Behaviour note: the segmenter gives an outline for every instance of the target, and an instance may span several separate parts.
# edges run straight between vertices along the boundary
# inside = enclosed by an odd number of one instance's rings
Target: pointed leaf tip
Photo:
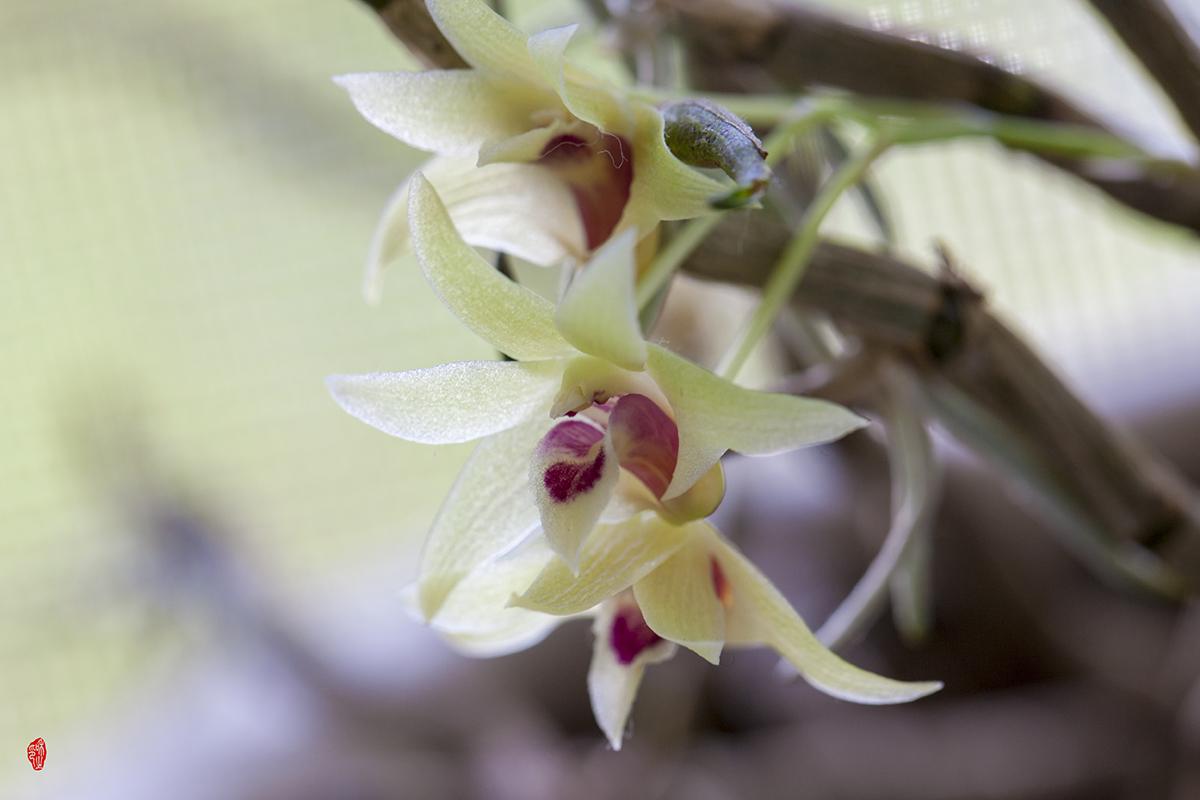
[[[454,314],[485,341],[511,357],[526,361],[549,359],[573,353],[573,349],[558,332],[553,322],[553,307],[547,300],[501,274],[462,239],[438,193],[424,175],[418,172],[412,176],[408,202],[409,225],[413,246],[425,277],[438,296]]]
[[[557,326],[563,337],[581,351],[613,363],[625,369],[638,371],[644,368],[647,356],[647,346],[638,324],[635,294],[635,262],[636,230],[627,229],[604,244],[575,278],[559,305],[556,315]]]
[[[505,430],[545,413],[558,384],[559,371],[555,362],[504,362],[476,361],[452,363],[404,372],[330,376],[325,382],[335,401],[349,414],[386,433],[410,441],[428,444],[443,444],[465,442]]]

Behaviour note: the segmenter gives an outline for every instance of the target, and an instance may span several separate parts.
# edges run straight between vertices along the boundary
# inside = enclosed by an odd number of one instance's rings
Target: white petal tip
[[[916,685],[921,687],[918,693],[915,693],[911,699],[916,700],[933,694],[943,689],[945,685],[940,681],[929,681]]]
[[[843,696],[838,692],[823,688],[826,693],[847,701],[867,705],[894,705],[903,704],[915,701],[936,693],[943,688],[942,682],[938,681],[904,683],[885,693],[875,694],[869,694],[849,693]]]
[[[338,397],[338,393],[345,380],[348,376],[340,374],[334,374],[325,377],[324,382],[327,389],[334,398],[340,403]]]

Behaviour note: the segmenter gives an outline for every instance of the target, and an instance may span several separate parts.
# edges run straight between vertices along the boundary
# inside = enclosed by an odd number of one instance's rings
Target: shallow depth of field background
[[[328,77],[342,72],[410,68],[414,65],[367,9],[349,0],[173,0],[161,3],[6,0],[0,6],[0,469],[0,797],[62,798],[61,786],[80,786],[93,750],[123,716],[209,656],[219,641],[203,612],[161,607],[143,587],[156,568],[85,448],[88,437],[139,428],[161,474],[222,520],[256,582],[292,615],[335,639],[349,628],[368,630],[381,646],[411,640],[397,594],[412,574],[420,539],[468,449],[423,447],[388,438],[340,413],[321,385],[328,373],[411,368],[490,354],[440,307],[412,267],[393,270],[382,307],[366,307],[359,292],[365,248],[383,202],[421,157],[363,123]],[[1175,402],[1200,389],[1200,370],[1177,362],[1177,343],[1200,338],[1200,244],[1133,217],[1062,175],[984,143],[960,143],[891,154],[879,173],[905,251],[930,264],[933,239],[943,239],[989,296],[1101,409],[1111,413]],[[1082,4],[1066,0],[857,0],[839,4],[881,28],[915,26],[942,45],[989,50],[1006,67],[1032,73],[1089,104],[1123,114],[1170,152],[1188,154],[1186,140],[1160,98]],[[533,29],[584,17],[581,5],[528,1],[515,5],[519,20]],[[31,774],[24,745],[39,735],[49,743],[46,772]]]

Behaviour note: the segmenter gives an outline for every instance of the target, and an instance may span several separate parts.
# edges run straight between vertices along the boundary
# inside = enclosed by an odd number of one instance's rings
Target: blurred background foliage
[[[48,772],[69,762],[117,712],[209,639],[204,621],[159,614],[139,595],[145,540],[130,526],[106,474],[140,438],[154,454],[154,470],[188,488],[190,500],[237,522],[229,532],[236,550],[288,608],[319,609],[331,623],[361,613],[378,620],[373,635],[386,640],[411,624],[399,610],[398,589],[407,581],[423,534],[467,449],[421,447],[385,437],[340,413],[321,386],[328,373],[402,369],[491,354],[439,306],[414,269],[394,269],[381,308],[367,308],[359,291],[365,248],[384,200],[421,158],[363,122],[328,77],[342,72],[414,68],[414,64],[365,6],[352,2],[189,0],[136,4],[111,0],[6,0],[0,7],[0,364],[5,379],[0,431],[0,782],[4,796],[46,797],[24,759],[25,744],[37,735],[48,740]],[[1200,249],[1185,235],[1131,216],[1093,191],[1033,161],[976,140],[891,153],[878,172],[904,251],[929,264],[934,240],[945,241],[990,300],[1106,413],[1176,403],[1200,390],[1200,372],[1178,359],[1200,336]],[[988,51],[1002,67],[1031,74],[1123,119],[1171,153],[1188,156],[1191,146],[1161,97],[1083,4],[1064,0],[851,0],[833,4],[882,29],[919,27],[933,44]],[[530,28],[584,17],[581,5],[524,0],[511,13]],[[115,431],[116,449],[98,461],[88,448]],[[849,233],[860,227],[852,209],[842,209],[833,225]]]

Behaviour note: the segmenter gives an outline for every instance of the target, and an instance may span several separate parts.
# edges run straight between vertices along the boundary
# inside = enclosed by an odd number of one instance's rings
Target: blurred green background
[[[421,158],[360,120],[329,76],[344,72],[414,67],[373,15],[355,2],[188,0],[136,4],[114,0],[5,0],[0,6],[0,366],[5,379],[0,427],[0,784],[27,765],[24,746],[37,735],[48,739],[50,769],[74,730],[133,697],[161,651],[184,634],[155,627],[131,597],[129,564],[139,544],[79,455],[79,431],[140,421],[163,469],[237,522],[238,545],[283,596],[298,598],[364,564],[377,564],[397,590],[411,574],[416,547],[467,450],[410,445],[381,435],[338,411],[321,384],[328,373],[410,368],[489,354],[436,303],[414,269],[393,270],[382,307],[368,308],[358,293],[366,245],[384,200]],[[1115,402],[1106,387],[1137,382],[1171,367],[1170,342],[1197,335],[1200,259],[1192,241],[1126,214],[1068,179],[984,143],[960,143],[891,155],[879,172],[906,251],[929,264],[934,239],[945,240],[996,303],[1104,406]],[[1032,72],[1101,109],[1119,112],[1159,138],[1168,152],[1187,152],[1178,124],[1097,22],[1077,2],[1017,0],[877,2],[840,3],[878,27],[918,26],[941,45],[991,50],[1005,67]],[[583,17],[569,5],[524,2],[525,20]],[[407,625],[396,601],[395,625]]]
[[[83,415],[99,425],[127,423],[105,416],[135,413],[172,471],[237,518],[245,545],[272,576],[296,591],[352,562],[384,558],[400,583],[421,533],[465,453],[459,448],[423,448],[382,437],[341,413],[321,384],[330,372],[405,368],[487,353],[432,299],[415,270],[395,270],[385,307],[369,309],[360,296],[361,262],[381,205],[419,158],[360,120],[329,76],[362,68],[399,69],[413,66],[370,12],[350,2],[20,2],[0,8],[0,353],[6,382],[0,426],[0,750],[3,769],[25,769],[24,744],[37,735],[48,739],[52,766],[64,727],[136,686],[145,645],[141,620],[128,606],[121,566],[132,541],[76,456],[74,421]]]

